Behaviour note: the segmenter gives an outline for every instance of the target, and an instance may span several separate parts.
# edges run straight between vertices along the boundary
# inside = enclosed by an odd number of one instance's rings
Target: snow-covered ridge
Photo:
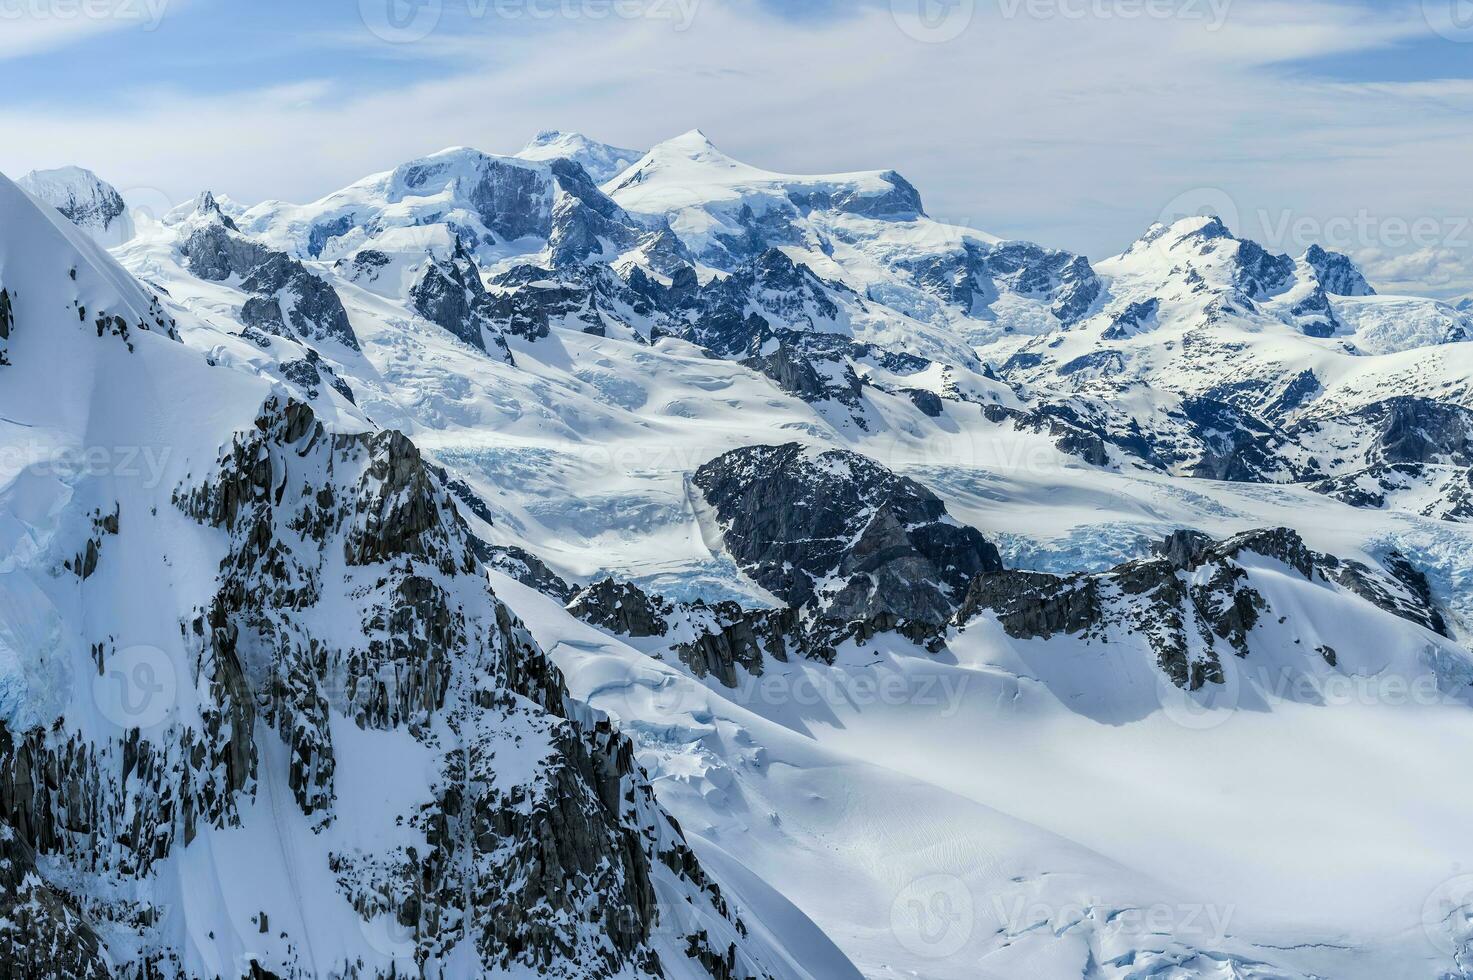
[[[1103,261],[932,221],[889,172],[794,177],[740,164],[695,135],[660,145],[603,186],[578,159],[594,142],[562,135],[537,140],[536,161],[455,149],[411,161],[308,205],[197,203],[116,252],[178,325],[177,335],[98,336],[73,305],[100,303],[110,261],[53,212],[26,235],[57,244],[44,283],[10,275],[20,249],[0,231],[0,288],[18,289],[0,390],[0,446],[36,451],[40,430],[67,444],[168,445],[156,490],[32,470],[0,489],[0,577],[19,602],[0,604],[4,712],[25,730],[66,722],[40,754],[93,721],[85,678],[139,644],[163,650],[199,706],[229,706],[196,682],[194,645],[229,648],[178,626],[217,606],[258,703],[252,726],[256,791],[231,790],[242,826],[209,827],[154,862],[160,877],[125,883],[154,908],[214,874],[231,885],[203,917],[232,927],[223,945],[287,973],[347,955],[479,973],[510,946],[449,947],[461,909],[442,886],[469,880],[539,957],[548,930],[572,944],[539,970],[576,976],[855,976],[1001,980],[1135,975],[1422,978],[1466,963],[1456,901],[1441,933],[1420,920],[1454,860],[1473,866],[1463,819],[1473,802],[1445,765],[1473,748],[1466,670],[1473,614],[1470,351],[1450,305],[1379,294],[1342,255],[1279,256],[1208,217],[1153,229],[1126,255]],[[569,897],[529,911],[495,869],[543,816],[564,869],[609,857],[613,875],[555,888],[530,857],[528,887]],[[90,892],[83,913],[106,949],[169,948],[177,918],[144,937]],[[357,346],[292,325],[303,275],[333,294]],[[300,866],[304,902],[275,898],[237,854],[274,869]],[[407,846],[435,884],[423,920],[405,913]],[[557,693],[516,619],[607,724]],[[454,841],[448,866],[421,831],[442,818],[495,852]],[[653,882],[659,926],[633,937],[592,910],[642,924],[640,879]],[[724,910],[677,851],[659,807],[671,812]],[[801,586],[857,620],[818,630]],[[971,908],[940,948],[928,912]],[[53,872],[61,843],[30,832],[44,846],[19,866]],[[431,771],[476,803],[473,820],[437,794]],[[24,907],[40,912],[67,882],[41,876]],[[440,752],[466,746],[477,763],[468,786]],[[111,796],[149,814],[155,798],[131,783]],[[409,773],[381,805],[382,772]],[[569,821],[549,814],[554,799],[577,802]]]
[[[711,876],[655,799],[622,734],[566,693],[561,676],[488,586],[444,477],[408,439],[339,404],[328,418],[289,394],[291,382],[237,354],[253,342],[217,330],[218,310],[181,323],[190,345],[179,343],[157,300],[81,230],[0,178],[0,289],[7,298],[0,408],[6,464],[0,475],[0,973],[42,977],[169,976],[383,977],[417,971],[575,978],[761,976],[811,980],[810,955],[846,975],[845,959],[821,940],[790,950],[779,937],[815,930],[778,896]],[[204,199],[185,231],[225,230],[225,251],[254,249]],[[341,365],[365,375],[359,351],[326,346]],[[267,338],[268,348],[323,340]],[[742,918],[752,893],[761,917]]]
[[[643,156],[642,152],[618,147],[592,140],[582,134],[550,130],[538,133],[516,156],[522,159],[541,161],[564,159],[578,163],[596,183],[603,184],[624,171]]]
[[[55,208],[77,225],[88,230],[101,245],[111,248],[122,244],[133,238],[135,230],[125,202],[117,190],[90,171],[73,165],[49,170],[31,171],[16,181],[24,190]]]

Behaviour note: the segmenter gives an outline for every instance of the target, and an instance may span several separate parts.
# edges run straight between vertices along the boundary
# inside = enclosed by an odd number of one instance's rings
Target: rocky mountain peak
[[[1325,291],[1334,296],[1375,296],[1375,292],[1359,268],[1350,257],[1342,253],[1328,251],[1316,244],[1311,246],[1304,255],[1304,260],[1314,271]]]
[[[859,454],[840,450],[817,451],[795,444],[738,449],[699,467],[693,480],[721,521],[726,549],[750,577],[793,607],[809,606],[827,617],[843,621],[867,620],[881,614],[924,623],[945,623],[974,575],[1002,569],[997,550],[976,530],[951,520],[943,503],[927,488]]]
[[[643,156],[642,152],[615,146],[594,140],[580,133],[555,130],[544,130],[536,135],[516,156],[522,159],[545,162],[555,159],[565,159],[578,163],[597,184],[603,184],[616,177]]]
[[[72,223],[86,230],[105,248],[120,245],[134,238],[135,230],[125,202],[116,189],[89,170],[74,166],[46,170],[33,170],[16,181],[22,188],[59,211]]]

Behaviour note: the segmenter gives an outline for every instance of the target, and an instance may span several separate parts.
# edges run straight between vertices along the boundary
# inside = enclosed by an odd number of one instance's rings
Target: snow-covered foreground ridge
[[[1431,299],[1381,296],[1344,255],[1276,256],[1209,217],[1153,227],[1124,254],[1102,261],[932,221],[916,188],[894,171],[784,176],[732,160],[695,131],[641,153],[549,131],[512,158],[456,147],[369,177],[313,203],[240,205],[211,192],[123,235],[111,187],[76,168],[0,185],[0,976],[1131,977],[1459,977],[1473,960],[1472,793],[1448,773],[1473,744],[1473,393],[1473,317]]]

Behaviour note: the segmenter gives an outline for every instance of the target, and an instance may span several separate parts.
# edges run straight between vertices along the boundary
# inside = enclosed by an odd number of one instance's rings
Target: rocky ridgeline
[[[451,254],[443,260],[431,256],[409,291],[409,303],[416,312],[478,349],[495,353],[509,363],[514,362],[504,335],[497,325],[493,302],[484,285],[479,267],[457,235]]]
[[[949,633],[987,613],[1016,639],[1044,639],[1063,634],[1108,640],[1112,632],[1142,637],[1169,681],[1190,691],[1224,681],[1222,655],[1250,656],[1255,627],[1267,618],[1282,618],[1259,588],[1243,557],[1250,554],[1281,562],[1305,580],[1339,590],[1445,637],[1449,632],[1424,575],[1395,553],[1377,567],[1309,550],[1296,532],[1285,528],[1253,531],[1219,542],[1193,531],[1177,531],[1152,554],[1102,573],[1061,576],[1003,569],[994,549],[974,530],[951,522],[939,500],[926,489],[864,458],[837,451],[814,454],[794,445],[737,450],[697,471],[694,482],[718,515],[727,550],[746,574],[788,605],[775,609],[745,609],[735,602],[679,603],[648,594],[632,584],[603,580],[579,592],[567,606],[574,615],[618,635],[649,640],[678,657],[695,675],[736,687],[740,670],[759,676],[767,662],[801,657],[832,663],[841,644],[891,633],[938,653]],[[1316,652],[1333,665],[1337,653],[1326,647]]]
[[[1473,519],[1473,412],[1462,406],[1414,396],[1397,396],[1345,412],[1283,425],[1269,420],[1286,414],[1320,387],[1312,372],[1307,371],[1279,395],[1270,411],[1262,416],[1234,402],[1246,392],[1223,390],[1218,397],[1197,396],[1168,400],[1161,411],[1144,420],[1120,405],[1096,396],[1074,396],[1020,410],[991,404],[982,408],[988,421],[1047,436],[1059,451],[1095,466],[1117,468],[1138,467],[1158,472],[1243,483],[1297,484],[1355,506],[1378,509],[1402,503],[1429,518],[1460,521]],[[1029,354],[1019,354],[1003,367],[1004,378],[1028,362]]]
[[[968,314],[988,305],[1001,293],[1008,292],[1045,299],[1051,304],[1050,311],[1065,328],[1078,322],[1091,312],[1104,287],[1086,257],[1067,252],[1048,249],[1026,242],[1003,242],[991,245],[972,239],[964,239],[957,250],[907,260],[900,265],[926,292]]]
[[[577,592],[567,606],[570,613],[611,633],[639,640],[654,639],[659,647],[669,651],[699,678],[713,677],[727,687],[737,687],[741,678],[738,668],[753,676],[760,676],[770,661],[788,662],[798,658],[832,664],[841,645],[852,640],[862,645],[883,634],[902,636],[937,653],[943,648],[945,627],[902,618],[890,613],[881,613],[864,620],[847,621],[831,618],[811,608],[748,609],[734,601],[681,603],[650,594],[632,583],[603,579]]]
[[[942,501],[927,488],[860,455],[840,450],[817,452],[792,444],[742,448],[719,457],[697,469],[692,482],[715,512],[728,551],[745,573],[769,592],[795,608],[810,607],[827,618],[845,622],[866,621],[882,615],[929,624],[947,623],[973,577],[982,572],[1002,569],[997,549],[977,531],[950,518]]]
[[[648,594],[633,584],[602,580],[582,590],[567,605],[575,616],[614,633],[635,638],[657,638],[699,677],[713,676],[728,687],[738,684],[737,668],[759,675],[766,661],[798,657],[832,663],[841,644],[892,633],[939,652],[947,627],[974,576],[1003,567],[996,550],[977,530],[953,522],[940,499],[921,485],[857,454],[835,450],[819,453],[791,444],[736,449],[699,468],[693,481],[716,513],[728,552],[748,576],[787,604],[777,609],[746,609],[734,601],[678,603]]]
[[[1061,576],[1019,571],[990,572],[977,576],[954,620],[962,628],[982,614],[993,615],[1008,635],[1020,639],[1046,639],[1060,634],[1107,639],[1113,630],[1143,637],[1154,655],[1158,666],[1176,685],[1191,690],[1224,680],[1220,649],[1245,658],[1252,652],[1251,634],[1258,622],[1280,616],[1257,587],[1242,560],[1247,553],[1279,561],[1307,581],[1333,584],[1390,613],[1446,636],[1448,630],[1432,599],[1426,578],[1401,556],[1390,556],[1382,570],[1310,550],[1294,530],[1282,528],[1248,532],[1220,542],[1196,532],[1180,531],[1167,538],[1150,557],[1128,562],[1102,573]],[[1325,649],[1319,653],[1333,664],[1336,651]]]
[[[187,235],[180,244],[180,251],[188,260],[191,273],[204,281],[220,282],[238,276],[243,291],[253,294],[242,307],[241,320],[246,326],[308,344],[330,340],[356,351],[360,345],[337,294],[329,284],[284,252],[274,251],[242,234],[232,219],[223,213],[211,194],[202,194],[186,228]]]
[[[430,770],[389,776],[426,785],[418,803],[391,817],[425,843],[384,840],[380,850],[332,846],[327,866],[297,869],[330,882],[365,920],[386,919],[406,937],[421,968],[435,975],[452,951],[471,949],[484,971],[521,969],[563,979],[664,975],[655,936],[726,978],[766,975],[741,944],[746,931],[655,799],[626,739],[566,693],[561,676],[487,585],[449,491],[411,442],[396,432],[329,434],[307,405],[272,398],[253,426],[224,451],[214,475],[173,495],[179,509],[229,538],[213,601],[182,625],[199,713],[164,728],[97,742],[66,726],[0,734],[0,936],[8,963],[67,963],[66,976],[109,975],[92,923],[106,923],[106,935],[136,935],[136,952],[108,951],[125,976],[180,976],[179,950],[149,942],[150,926],[166,915],[154,901],[114,899],[207,828],[237,826],[267,781],[280,781],[312,830],[332,843],[340,820],[353,818],[339,799],[333,719],[414,741],[436,760]],[[288,951],[281,961],[251,965],[259,976],[388,976],[362,959],[330,965],[311,961],[309,937],[283,934]],[[285,772],[272,772],[260,725],[273,729],[287,747]],[[298,922],[290,908],[261,910],[271,923]],[[46,859],[47,874],[36,876],[32,854]]]

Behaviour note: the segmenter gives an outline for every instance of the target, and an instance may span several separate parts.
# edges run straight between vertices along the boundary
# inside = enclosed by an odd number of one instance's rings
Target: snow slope
[[[768,890],[709,877],[629,762],[626,744],[595,713],[566,697],[560,677],[489,590],[448,492],[412,445],[341,399],[300,402],[267,362],[235,357],[244,343],[183,312],[179,323],[84,232],[0,177],[0,283],[8,302],[0,413],[6,464],[0,478],[0,778],[6,879],[0,885],[0,965],[33,976],[385,976],[413,969],[444,976],[702,977],[721,964],[731,976],[832,977],[845,961],[791,906]],[[750,890],[760,918],[749,927],[732,905]]]
[[[841,648],[834,662],[772,660],[733,688],[696,676],[660,642],[600,632],[519,583],[493,572],[493,587],[567,676],[569,688],[629,734],[654,788],[747,927],[752,960],[781,975],[884,977],[1458,977],[1469,800],[1446,763],[1468,747],[1473,717],[1456,690],[1473,627],[1473,525],[1439,518],[1465,467],[1439,454],[1447,479],[1356,507],[1319,485],[1380,464],[1374,425],[1348,416],[1405,395],[1470,408],[1468,315],[1433,300],[1375,295],[1332,255],[1275,256],[1206,218],[1153,229],[1124,255],[1101,261],[932,221],[914,188],[892,171],[812,176],[776,174],[730,159],[696,131],[659,145],[610,176],[618,151],[575,135],[547,135],[514,160],[458,148],[414,161],[314,202],[223,209],[245,237],[288,254],[339,296],[360,350],[245,329],[243,282],[200,279],[180,247],[189,215],[177,215],[116,253],[179,323],[168,357],[216,363],[206,382],[170,365],[169,391],[208,408],[186,422],[189,461],[170,457],[170,485],[204,473],[272,391],[308,403],[333,432],[403,431],[449,474],[468,530],[491,546],[521,547],[577,586],[611,575],[679,600],[777,601],[742,573],[692,475],[733,448],[790,443],[859,452],[933,489],[953,517],[998,543],[1007,567],[1062,573],[1107,570],[1182,527],[1218,536],[1289,526],[1313,549],[1375,566],[1397,552],[1423,575],[1452,637],[1440,636],[1263,561],[1248,571],[1277,611],[1254,632],[1255,660],[1226,659],[1223,683],[1192,695],[1172,685],[1132,631],[1019,640],[984,613],[934,653],[890,633]],[[474,258],[511,358],[492,356],[413,304],[427,267],[452,260],[459,242]],[[334,727],[343,744],[339,793],[369,793],[375,758],[420,750]],[[44,551],[49,495],[14,490],[17,554]],[[12,605],[14,649],[50,629],[30,601]],[[35,711],[65,685],[42,671],[6,710]],[[320,862],[313,839],[295,830],[285,864]],[[28,310],[19,306],[10,359],[21,364]],[[237,846],[222,837],[214,860],[233,862]],[[258,808],[294,792],[271,783]],[[337,919],[293,929],[333,934]],[[99,281],[117,273],[94,249]],[[1443,450],[1456,426],[1428,435]]]

